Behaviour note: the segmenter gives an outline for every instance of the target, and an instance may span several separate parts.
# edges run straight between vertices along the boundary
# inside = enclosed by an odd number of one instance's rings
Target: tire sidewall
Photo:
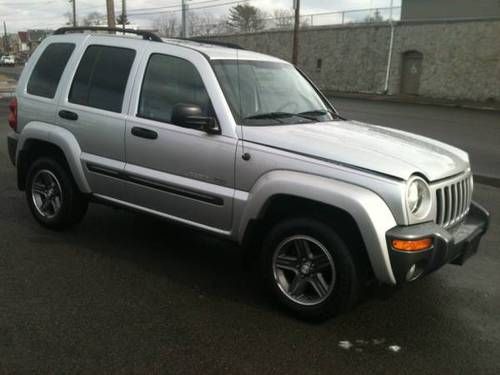
[[[67,172],[60,162],[50,158],[39,158],[30,167],[27,174],[26,191],[26,197],[31,211],[36,220],[43,225],[52,228],[57,229],[66,224],[70,216],[71,208],[74,203],[74,197],[75,193],[73,184]],[[32,197],[33,180],[35,176],[39,171],[44,169],[52,172],[57,179],[61,188],[62,202],[60,210],[54,217],[50,218],[45,217],[40,214],[34,204]]]
[[[264,285],[270,293],[280,304],[300,317],[305,319],[322,320],[335,315],[352,307],[357,298],[359,285],[357,270],[352,255],[342,239],[333,229],[320,220],[307,218],[295,218],[279,223],[271,230],[264,240],[261,257],[261,271],[263,275]],[[285,239],[294,235],[306,235],[314,238],[324,245],[334,262],[336,271],[336,280],[331,294],[322,302],[311,306],[301,305],[291,300],[281,291],[274,277],[273,262],[273,257],[278,245]]]

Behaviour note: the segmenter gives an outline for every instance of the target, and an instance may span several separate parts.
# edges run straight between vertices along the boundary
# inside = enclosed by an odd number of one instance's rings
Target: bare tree
[[[225,34],[229,33],[231,30],[228,20],[226,17],[222,16],[216,22],[214,27],[211,31],[211,33],[216,35]]]
[[[72,12],[66,12],[65,11],[64,16],[66,19],[65,25],[68,26],[72,26],[73,24],[73,16]]]
[[[123,25],[123,24],[127,25],[131,23],[130,22],[126,14],[121,13],[117,18],[116,23],[119,25]]]
[[[227,20],[223,17],[217,18],[213,15],[207,12],[203,13],[198,13],[192,12],[188,14],[188,28],[190,36],[206,36],[210,35],[221,34],[227,31]]]
[[[276,27],[282,29],[287,29],[292,28],[294,21],[294,13],[292,10],[284,9],[277,9],[273,11],[273,16]]]
[[[177,14],[172,12],[173,13],[168,13],[161,16],[157,18],[154,22],[154,26],[158,31],[161,36],[170,37],[175,37],[179,36],[181,27]]]
[[[380,22],[384,22],[384,18],[379,10],[380,9],[376,9],[373,15],[369,15],[364,18],[364,22],[370,22],[375,23]]]
[[[258,31],[264,29],[265,25],[265,20],[266,16],[264,12],[255,7],[248,4],[239,4],[229,9],[229,15],[228,24],[233,30],[241,32],[253,32]]]
[[[105,24],[105,20],[104,22],[105,17],[102,13],[98,12],[91,12],[86,15],[83,19],[83,25],[86,26],[97,26]]]

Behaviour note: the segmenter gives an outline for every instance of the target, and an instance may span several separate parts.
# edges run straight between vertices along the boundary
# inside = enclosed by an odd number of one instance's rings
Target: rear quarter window
[[[69,59],[71,56],[76,45],[72,43],[52,43],[47,46],[39,58],[32,72],[27,85],[27,91],[29,94],[48,98],[54,98],[60,79]]]

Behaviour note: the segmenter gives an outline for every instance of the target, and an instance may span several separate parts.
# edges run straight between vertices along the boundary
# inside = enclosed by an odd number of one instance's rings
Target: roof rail
[[[195,37],[193,38],[188,38],[184,39],[180,38],[179,39],[183,40],[192,41],[200,43],[207,44],[215,45],[229,48],[238,49],[244,50],[244,48],[237,44],[233,43],[214,40]]]
[[[140,30],[118,28],[114,28],[98,26],[82,26],[80,27],[63,27],[58,29],[54,31],[53,35],[62,35],[68,33],[76,32],[93,31],[104,31],[119,32],[123,33],[140,35],[144,40],[148,40],[158,42],[163,42],[159,36],[152,32]]]

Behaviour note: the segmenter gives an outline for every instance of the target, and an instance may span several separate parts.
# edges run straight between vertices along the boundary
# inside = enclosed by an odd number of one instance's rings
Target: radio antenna
[[[245,152],[244,129],[243,123],[242,102],[241,87],[240,72],[239,51],[240,50],[236,49],[236,56],[237,72],[238,88],[239,108],[239,112],[240,116],[239,116],[241,136],[242,153],[241,155],[242,159],[246,161],[250,160],[250,154],[246,152]]]

